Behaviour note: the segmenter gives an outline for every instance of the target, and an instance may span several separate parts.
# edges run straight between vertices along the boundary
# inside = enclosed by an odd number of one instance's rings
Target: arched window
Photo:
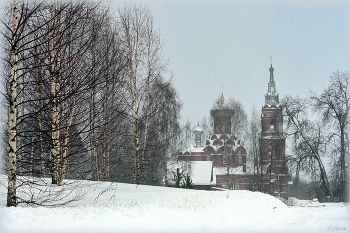
[[[276,131],[276,118],[271,118],[270,129],[270,131]]]
[[[238,152],[238,155],[239,165],[243,164],[242,163],[242,156],[241,152]]]

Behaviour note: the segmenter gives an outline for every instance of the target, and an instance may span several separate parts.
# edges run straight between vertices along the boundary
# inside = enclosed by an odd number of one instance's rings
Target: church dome
[[[199,121],[196,128],[194,128],[193,132],[195,135],[195,147],[199,147],[202,146],[202,138],[201,138],[203,134],[203,130],[202,129],[199,125]]]
[[[194,132],[203,132],[202,128],[199,126],[199,122],[198,125],[194,128]]]

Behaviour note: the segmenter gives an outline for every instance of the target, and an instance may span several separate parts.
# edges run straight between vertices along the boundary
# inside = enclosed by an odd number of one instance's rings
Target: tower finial
[[[270,56],[270,69],[269,67],[270,75],[270,80],[273,81],[273,77],[274,77],[273,73],[274,69],[272,66],[272,56]]]
[[[221,92],[223,96],[224,92],[224,85],[222,83],[222,92]]]

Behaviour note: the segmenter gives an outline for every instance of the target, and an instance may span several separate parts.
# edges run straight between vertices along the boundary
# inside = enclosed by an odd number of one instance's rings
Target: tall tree
[[[260,160],[259,152],[260,153],[259,145],[259,141],[261,129],[261,125],[260,114],[254,107],[251,112],[251,117],[248,123],[247,136],[247,141],[246,146],[248,150],[248,154],[247,163],[248,163],[247,167],[252,167],[253,169],[253,180],[254,178],[253,189],[255,190],[259,190],[259,179],[261,171],[260,166],[259,168]]]
[[[348,136],[349,115],[350,107],[350,72],[341,72],[337,71],[331,77],[329,86],[323,90],[323,91],[319,96],[316,92],[311,92],[311,99],[313,102],[314,110],[320,113],[323,117],[323,122],[332,125],[335,132],[331,135],[336,138],[337,143],[336,148],[336,154],[338,154],[337,158],[339,162],[336,171],[339,172],[339,201],[348,201],[349,199],[348,193],[349,183],[348,162],[348,146],[346,140]]]
[[[7,96],[9,108],[9,127],[10,145],[8,166],[9,176],[9,207],[21,203],[42,203],[50,199],[60,198],[58,192],[69,190],[63,181],[68,176],[68,171],[76,173],[81,172],[80,179],[89,177],[86,156],[87,149],[84,145],[89,137],[89,114],[88,93],[96,83],[91,74],[95,66],[101,67],[102,61],[96,62],[92,67],[89,62],[90,56],[87,52],[92,44],[91,29],[93,25],[91,16],[99,16],[99,4],[64,2],[57,3],[37,2],[30,3],[24,1],[13,4],[11,16],[16,16],[13,20],[3,23],[6,29],[4,33],[6,54],[6,65],[9,69],[11,75],[6,77],[6,84],[8,88]],[[27,196],[32,191],[34,186],[39,190],[44,186],[35,186],[42,181],[41,177],[51,174],[52,182],[64,186],[51,192],[56,195],[43,200],[37,193]],[[20,188],[21,194],[16,196],[16,186]],[[20,179],[16,176],[21,173]],[[20,162],[16,164],[17,157]],[[111,65],[111,61],[105,66]],[[77,169],[72,169],[74,165]],[[37,176],[32,178],[28,176]]]
[[[61,24],[61,18],[60,3],[52,3],[50,7],[50,25],[49,32],[50,30],[49,41],[50,70],[51,82],[52,108],[51,123],[51,131],[52,146],[51,150],[50,155],[52,159],[52,184],[57,184],[59,179],[59,174],[58,170],[60,159],[59,161],[61,147],[60,142],[60,103],[60,95],[59,97],[60,90],[60,86],[61,60],[61,48],[60,43],[63,36],[60,32]]]
[[[246,131],[248,124],[248,117],[245,111],[243,106],[240,101],[235,99],[232,97],[230,97],[227,102],[229,108],[234,110],[234,116],[232,117],[231,124],[231,131],[235,136],[241,138],[239,139],[243,140],[246,138]]]
[[[119,10],[120,32],[123,42],[127,59],[127,76],[129,80],[128,86],[130,103],[131,133],[131,141],[134,167],[133,178],[133,182],[137,184],[142,183],[142,173],[148,136],[150,118],[151,104],[151,85],[157,78],[161,76],[165,69],[166,64],[162,58],[162,44],[159,33],[155,31],[153,19],[149,9],[142,6],[132,5],[126,5]]]
[[[86,93],[95,85],[95,81],[91,75],[93,68],[85,61],[89,59],[89,49],[92,45],[93,39],[91,36],[93,28],[92,16],[98,17],[97,11],[98,5],[85,2],[76,3],[70,2],[52,2],[48,7],[49,11],[48,42],[43,44],[48,44],[48,78],[50,85],[50,96],[49,103],[51,106],[50,126],[51,134],[51,145],[50,154],[52,183],[61,185],[63,180],[66,176],[67,166],[73,151],[69,148],[74,144],[73,139],[80,140],[87,137],[81,137],[81,135],[72,133],[73,127],[76,133],[82,134],[87,132],[86,128],[88,120],[88,114],[89,110],[86,104]]]
[[[322,158],[326,153],[327,136],[325,134],[323,124],[319,122],[313,122],[308,117],[309,106],[307,99],[293,98],[290,96],[285,96],[282,101],[286,117],[285,120],[287,128],[286,133],[289,136],[293,138],[293,149],[295,154],[293,159],[298,165],[297,173],[301,169],[310,173],[315,178],[321,182],[321,185],[317,191],[320,199],[327,200],[324,198],[331,196],[330,187],[326,170]]]
[[[23,92],[25,88],[29,83],[26,79],[26,75],[31,69],[25,66],[26,61],[32,58],[31,56],[27,56],[30,49],[32,49],[32,44],[30,38],[36,33],[27,29],[41,5],[41,3],[30,4],[26,2],[19,2],[14,0],[12,5],[11,10],[8,14],[11,20],[4,22],[5,30],[3,33],[5,40],[5,53],[10,55],[4,59],[5,63],[5,67],[9,67],[9,74],[6,79],[8,111],[8,144],[7,159],[8,179],[9,177],[8,187],[7,206],[13,206],[17,205],[18,201],[16,194],[17,166],[20,165],[19,171],[23,171],[22,155],[18,155],[18,153],[24,151],[18,148],[20,141],[23,146],[23,140],[19,140],[20,135],[18,130],[23,122],[28,116],[23,110],[23,105],[27,102],[22,98],[24,97]],[[21,158],[21,163],[17,164],[17,158]],[[21,112],[17,111],[21,108]]]
[[[11,80],[6,79],[8,87],[9,119],[13,119],[15,127],[9,126],[9,135],[16,135],[9,142],[12,146],[10,152],[16,155],[8,164],[16,164],[7,168],[13,172],[8,176],[15,177],[20,171],[22,182],[13,183],[13,187],[20,186],[23,191],[20,202],[31,203],[44,203],[35,196],[26,196],[28,189],[33,190],[29,184],[36,185],[43,181],[42,177],[51,177],[51,183],[61,185],[56,190],[65,190],[65,178],[93,179],[98,180],[114,180],[139,183],[162,184],[166,163],[172,154],[170,149],[178,146],[178,134],[180,130],[178,122],[181,105],[171,80],[167,78],[166,60],[162,58],[162,41],[149,10],[143,6],[129,5],[120,8],[116,19],[106,7],[91,2],[55,1],[34,3],[23,1],[17,9],[19,13],[17,29],[13,30],[12,22],[5,22],[6,30],[5,34],[8,58],[4,59],[11,73]],[[130,159],[129,154],[133,154],[134,164]]]
[[[181,108],[181,104],[178,99],[177,93],[172,84],[171,81],[165,81],[159,78],[152,86],[151,104],[149,128],[149,139],[146,146],[144,162],[145,162],[143,176],[144,183],[154,185],[161,185],[163,182],[163,178],[166,173],[166,168],[168,161],[172,159],[174,155],[174,152],[178,152],[178,137],[180,129],[179,122],[179,113]]]
[[[18,44],[19,40],[18,36],[19,22],[18,3],[15,0],[12,7],[13,13],[12,33],[10,45],[11,45],[11,59],[10,64],[9,87],[10,92],[9,95],[9,103],[8,122],[9,120],[8,129],[8,143],[9,147],[7,156],[8,160],[7,164],[8,168],[8,185],[7,206],[16,206],[16,154],[17,150],[16,143],[17,111],[17,82]]]

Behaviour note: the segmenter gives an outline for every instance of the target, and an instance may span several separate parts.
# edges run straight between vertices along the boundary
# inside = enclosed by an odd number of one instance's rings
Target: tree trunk
[[[96,134],[95,130],[96,124],[96,99],[95,88],[94,86],[92,93],[92,127],[91,133],[92,135],[92,141],[91,143],[92,147],[92,151],[93,169],[93,175],[92,173],[93,180],[100,180],[99,175],[98,155],[97,153]]]
[[[60,172],[60,176],[59,180],[58,185],[62,185],[63,180],[65,177],[66,172],[67,168],[68,158],[68,150],[70,134],[69,134],[73,121],[73,117],[75,112],[76,102],[76,95],[74,95],[72,101],[70,115],[67,124],[67,126],[65,130],[63,146],[62,161],[62,165]]]
[[[319,165],[320,171],[320,176],[324,193],[326,196],[330,196],[331,194],[329,187],[328,177],[327,179],[327,177],[325,168],[322,162],[320,157],[315,155],[316,156],[314,156],[317,161]]]
[[[82,53],[83,41],[83,37],[85,30],[85,22],[82,26],[82,31],[80,40],[79,45],[79,52],[78,61],[76,67],[77,73],[73,82],[72,88],[73,92],[71,107],[70,112],[69,110],[69,115],[66,129],[65,129],[63,146],[62,161],[62,165],[60,172],[60,176],[58,184],[62,186],[63,179],[65,178],[67,170],[68,158],[68,150],[70,139],[70,133],[71,127],[73,123],[74,113],[75,115],[76,103],[77,95],[74,90],[75,88],[78,84],[78,80],[77,80],[80,75],[81,67],[81,60],[83,55]]]
[[[52,101],[51,128],[52,132],[51,136],[52,144],[51,154],[52,164],[52,184],[57,184],[59,177],[58,169],[60,161],[60,153],[61,149],[60,140],[60,119],[59,115],[60,111],[59,95],[60,87],[60,57],[58,37],[58,31],[60,20],[56,14],[59,10],[59,4],[55,6],[51,5],[50,11],[51,15],[50,28],[50,61],[51,65],[50,69],[51,81],[51,94],[53,99]]]
[[[110,143],[110,139],[107,138],[105,151],[104,156],[104,181],[108,181],[109,179],[109,167],[110,151],[111,148]]]
[[[346,146],[345,141],[345,130],[342,124],[340,128],[341,134],[341,138],[340,163],[341,169],[340,167],[341,190],[340,197],[340,201],[348,202],[349,201],[348,192],[348,177],[346,169],[346,164],[345,157],[346,152],[345,150]]]
[[[96,109],[96,84],[95,84],[94,84],[92,88],[91,95],[91,103],[92,105],[90,113],[91,123],[91,137],[92,157],[92,180],[96,181],[100,179],[98,175],[99,174],[98,157],[97,153],[96,132],[96,114],[97,116]],[[95,45],[93,45],[91,53],[92,59],[92,78],[94,82],[94,83],[96,83],[96,71],[95,67],[96,61],[96,52]]]
[[[40,175],[41,177],[45,175],[45,160],[44,162],[45,157],[43,137],[43,130],[44,132],[43,126],[43,122],[42,115],[40,112],[38,115],[39,137],[40,149]],[[41,99],[41,89],[39,88],[38,92],[37,90],[38,99]],[[40,87],[39,84],[38,87]]]
[[[147,92],[146,109],[145,107],[146,112],[146,116],[144,130],[143,145],[141,153],[141,157],[140,174],[140,179],[142,179],[143,165],[144,167],[145,159],[145,153],[147,144],[148,134],[149,123],[150,119],[149,115],[150,107],[150,95],[151,97],[150,90],[150,75],[149,73],[147,80]],[[141,180],[140,181],[141,183]]]
[[[9,108],[8,121],[9,119],[8,128],[8,159],[7,165],[8,167],[8,182],[7,205],[8,207],[12,206],[16,206],[16,154],[17,150],[16,143],[17,112],[17,65],[18,61],[17,46],[18,15],[18,5],[17,1],[14,1],[13,6],[13,17],[12,38],[11,43],[12,47],[11,52],[11,64],[9,82],[10,95],[9,102]]]
[[[138,130],[139,130],[138,124],[138,120],[136,116],[134,116],[132,122],[132,145],[134,160],[134,183],[136,184],[140,184],[140,163],[139,146],[140,148],[139,141],[139,134]]]
[[[135,70],[133,69],[134,65],[131,57],[129,62],[130,70],[130,91],[132,100],[131,107],[132,114],[131,125],[132,148],[133,157],[134,161],[133,181],[136,185],[140,183],[140,157],[139,152],[140,148],[139,129],[138,109],[137,102],[137,94],[136,75],[137,65],[135,65]]]

